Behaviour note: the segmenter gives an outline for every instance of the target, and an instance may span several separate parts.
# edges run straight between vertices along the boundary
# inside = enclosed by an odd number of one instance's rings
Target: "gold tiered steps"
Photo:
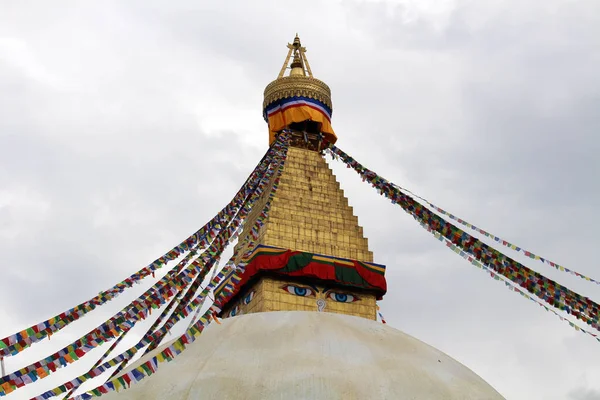
[[[368,241],[363,235],[363,229],[358,224],[358,220],[334,175],[321,154],[314,151],[290,146],[278,188],[273,199],[266,223],[259,233],[258,243],[270,246],[369,262],[373,262],[373,254],[368,248]],[[253,221],[261,211],[266,201],[266,195],[253,210],[246,227],[253,227]],[[249,232],[244,231],[242,237]]]

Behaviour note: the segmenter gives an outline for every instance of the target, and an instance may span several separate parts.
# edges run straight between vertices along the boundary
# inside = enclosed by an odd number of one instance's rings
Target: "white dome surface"
[[[358,399],[429,400],[489,400],[504,399],[501,395],[472,371],[438,350],[396,329],[372,320],[332,313],[285,311],[248,314],[223,320],[221,324],[212,323],[185,351],[170,362],[159,364],[158,372],[127,389],[101,396],[108,399],[166,399],[173,400],[206,399],[258,399],[262,400],[285,399],[308,399],[347,400]],[[138,366],[161,349],[157,350],[131,366]]]

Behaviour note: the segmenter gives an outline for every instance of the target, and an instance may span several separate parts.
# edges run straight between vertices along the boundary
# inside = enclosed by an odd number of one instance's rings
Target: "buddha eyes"
[[[289,293],[298,296],[305,297],[310,296],[314,296],[315,294],[314,290],[310,288],[300,286],[292,285],[286,285],[282,287],[282,288]]]
[[[337,302],[348,303],[350,303],[358,300],[359,299],[355,296],[351,294],[344,293],[338,292],[328,292],[327,297]]]
[[[282,286],[282,289],[291,294],[296,296],[305,297],[315,297],[316,295],[315,290],[311,288],[307,287],[290,284]],[[327,291],[326,294],[326,298],[332,300],[336,302],[345,303],[350,303],[360,300],[357,296],[350,294],[341,292],[331,291]]]

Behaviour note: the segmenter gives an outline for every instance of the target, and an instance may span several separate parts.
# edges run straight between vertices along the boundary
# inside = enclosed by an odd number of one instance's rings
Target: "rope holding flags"
[[[360,174],[364,181],[368,181],[380,194],[390,199],[393,204],[397,204],[414,218],[442,236],[474,259],[531,293],[550,305],[566,312],[585,322],[595,329],[600,331],[599,318],[600,306],[589,298],[583,296],[532,270],[510,258],[446,221],[400,190],[398,186],[393,184],[357,162],[351,157],[335,146],[331,146],[329,150],[333,157],[341,159],[348,167],[353,169]]]
[[[14,382],[18,385],[23,377],[27,376],[33,380],[44,378],[60,368],[76,361],[85,355],[94,348],[121,335],[132,328],[138,321],[147,317],[151,308],[159,308],[178,292],[178,288],[183,286],[192,281],[211,259],[206,256],[200,263],[199,258],[178,275],[180,268],[176,268],[170,271],[171,275],[167,275],[132,302],[126,306],[118,313],[102,324],[62,349],[45,358],[0,378],[0,386],[8,382]],[[194,251],[189,254],[194,255]]]
[[[76,389],[83,383],[102,374],[113,367],[120,365],[123,361],[132,359],[138,352],[149,344],[164,337],[167,331],[167,327],[163,327],[148,337],[144,338],[133,347],[88,371],[88,372],[73,379],[51,390],[45,392],[35,397],[36,400],[47,399],[70,391]],[[203,290],[203,291],[179,316],[181,319],[187,317],[193,309],[201,305],[204,299],[212,287],[219,282],[227,271],[223,271],[214,278],[209,286]],[[187,331],[194,333],[194,328],[198,328],[198,325]],[[215,312],[209,309],[210,313]],[[179,354],[179,351],[174,354]]]
[[[106,394],[112,391],[116,391],[129,388],[132,383],[136,383],[156,372],[161,363],[171,361],[185,350],[189,344],[194,342],[200,335],[204,329],[210,322],[213,316],[219,309],[210,307],[199,320],[174,342],[158,354],[139,366],[133,369],[127,373],[113,379],[83,394],[74,397],[75,400],[81,400],[88,399]],[[67,383],[36,397],[31,400],[38,400],[47,399],[65,392],[63,388],[67,389],[68,385]],[[75,379],[75,382],[80,384],[90,379],[84,375]],[[220,272],[215,278],[209,287],[213,287],[223,275]]]
[[[211,259],[211,264],[206,266],[202,272],[197,276],[193,282],[185,281],[182,286],[177,288],[178,292],[172,299],[167,306],[153,323],[151,327],[145,333],[144,337],[153,332],[162,322],[165,317],[170,311],[175,304],[178,304],[179,296],[184,290],[189,289],[199,280],[203,280],[205,275],[210,269],[215,260]],[[113,343],[109,349],[103,354],[91,368],[90,370],[92,370],[102,363],[110,354],[127,334],[129,330],[122,333]],[[115,375],[119,371],[126,365],[124,360],[124,362],[120,364],[111,377]],[[66,395],[63,400],[68,399],[76,389],[74,386]]]
[[[8,382],[14,382],[18,388],[20,383],[27,384],[38,379],[42,379],[62,367],[77,361],[91,350],[100,345],[115,338],[128,331],[140,320],[146,318],[151,308],[158,308],[178,292],[177,288],[185,285],[204,267],[204,262],[196,264],[193,269],[187,269],[180,274],[169,278],[165,284],[166,277],[116,314],[110,319],[62,349],[45,358],[0,378],[0,387]]]
[[[195,309],[202,306],[208,294],[231,270],[236,270],[232,261],[236,254],[232,258],[218,274],[212,279],[210,284],[192,301],[183,308],[174,316],[172,315],[163,327],[144,338],[136,345],[117,356],[97,366],[86,373],[34,398],[38,400],[45,399],[72,391],[78,387],[84,382],[132,358],[138,351],[146,346],[161,340],[168,331],[180,320],[194,314]],[[75,398],[87,398],[99,395],[115,389],[114,381],[130,384],[132,380],[136,381],[143,378],[159,362],[168,361],[185,349],[185,344],[192,342],[201,332],[205,325],[212,319],[212,315],[219,311],[218,306],[213,305],[183,336],[170,347],[154,358],[154,364],[147,363],[128,374],[110,381],[95,392],[90,393]],[[274,160],[275,166],[268,170],[253,195],[253,202],[257,201],[272,178],[272,190],[276,190],[279,178],[282,171],[287,152],[287,145],[290,135],[280,135],[279,139],[273,146],[276,150]],[[264,225],[273,195],[272,191],[263,211],[256,220],[251,232],[258,231]],[[20,382],[10,381],[5,384],[10,387],[4,394],[23,386]],[[239,265],[235,273],[233,283],[240,282],[237,274],[243,272],[243,265]],[[231,292],[226,290],[222,292],[220,297],[216,299],[219,303],[223,296],[229,296]],[[251,207],[243,207],[246,215],[250,212]],[[235,231],[239,229],[240,225],[235,225]],[[251,240],[251,236],[247,236],[246,240]],[[235,235],[228,235],[228,237],[238,237]],[[43,376],[47,371],[42,371]],[[246,246],[240,246],[240,250]],[[1,390],[0,395],[4,395]]]
[[[281,149],[282,145],[273,146],[271,159],[272,163],[277,163],[278,168],[267,167],[264,173],[254,185],[253,190],[237,213],[231,220],[226,230],[220,228],[210,247],[203,254],[202,262],[193,262],[181,275],[171,278],[166,286],[169,290],[163,293],[159,293],[156,288],[164,288],[168,275],[146,292],[144,299],[151,298],[152,302],[135,301],[100,327],[54,354],[4,377],[0,378],[0,396],[11,390],[2,386],[12,384],[18,388],[36,380],[47,376],[58,368],[76,361],[92,349],[108,340],[118,336],[122,332],[130,329],[138,319],[145,318],[148,307],[157,308],[165,303],[178,291],[175,289],[193,281],[196,275],[207,273],[206,267],[211,266],[214,261],[218,260],[224,248],[229,242],[237,237],[236,233],[271,179],[282,167],[281,154],[286,148]],[[142,303],[146,308],[136,308],[131,313],[131,308]],[[186,281],[179,281],[182,277]]]
[[[590,282],[600,285],[600,281],[596,280],[585,275],[565,267],[546,258],[540,256],[530,251],[524,249],[470,223],[453,215],[440,207],[436,206],[426,199],[400,186],[390,183],[400,190],[410,194],[414,197],[419,199],[426,203],[433,209],[443,215],[491,239],[498,243],[515,251],[520,252],[531,259],[538,260],[543,263],[547,264],[562,272],[565,272]]]
[[[220,228],[222,223],[238,209],[252,190],[258,179],[271,163],[275,151],[272,146],[267,152],[244,184],[236,194],[231,202],[226,206],[210,221],[201,228],[146,267],[141,269],[113,287],[100,293],[93,298],[49,319],[39,323],[7,337],[0,339],[0,357],[7,357],[16,355],[35,343],[62,329],[83,316],[97,307],[115,298],[124,291],[148,276],[154,276],[155,271],[161,268],[169,262],[176,259],[197,245],[208,245],[206,239],[214,236],[214,231]]]
[[[600,338],[598,335],[584,329],[558,313],[553,309],[548,307],[534,297],[528,295],[512,283],[490,269],[460,249],[438,233],[430,229],[424,224],[420,225],[434,235],[439,241],[446,243],[446,247],[462,257],[478,268],[487,273],[494,279],[498,281],[503,282],[508,289],[519,294],[523,297],[537,304],[542,307],[547,311],[552,313],[559,317],[560,320],[567,323],[576,330],[592,337],[600,343]],[[384,318],[379,314],[382,319]]]

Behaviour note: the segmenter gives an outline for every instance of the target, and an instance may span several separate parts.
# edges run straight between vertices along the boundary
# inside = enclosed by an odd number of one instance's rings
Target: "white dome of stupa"
[[[170,362],[161,364],[157,372],[126,390],[110,393],[102,398],[113,399],[165,399],[174,400],[207,399],[258,399],[263,400],[286,399],[309,399],[348,400],[357,399],[430,400],[489,400],[504,399],[501,395],[472,371],[438,350],[390,326],[368,319],[339,314],[319,312],[283,311],[248,314],[222,320],[221,324],[212,323],[184,352]],[[146,356],[126,370],[138,366],[165,346]]]

